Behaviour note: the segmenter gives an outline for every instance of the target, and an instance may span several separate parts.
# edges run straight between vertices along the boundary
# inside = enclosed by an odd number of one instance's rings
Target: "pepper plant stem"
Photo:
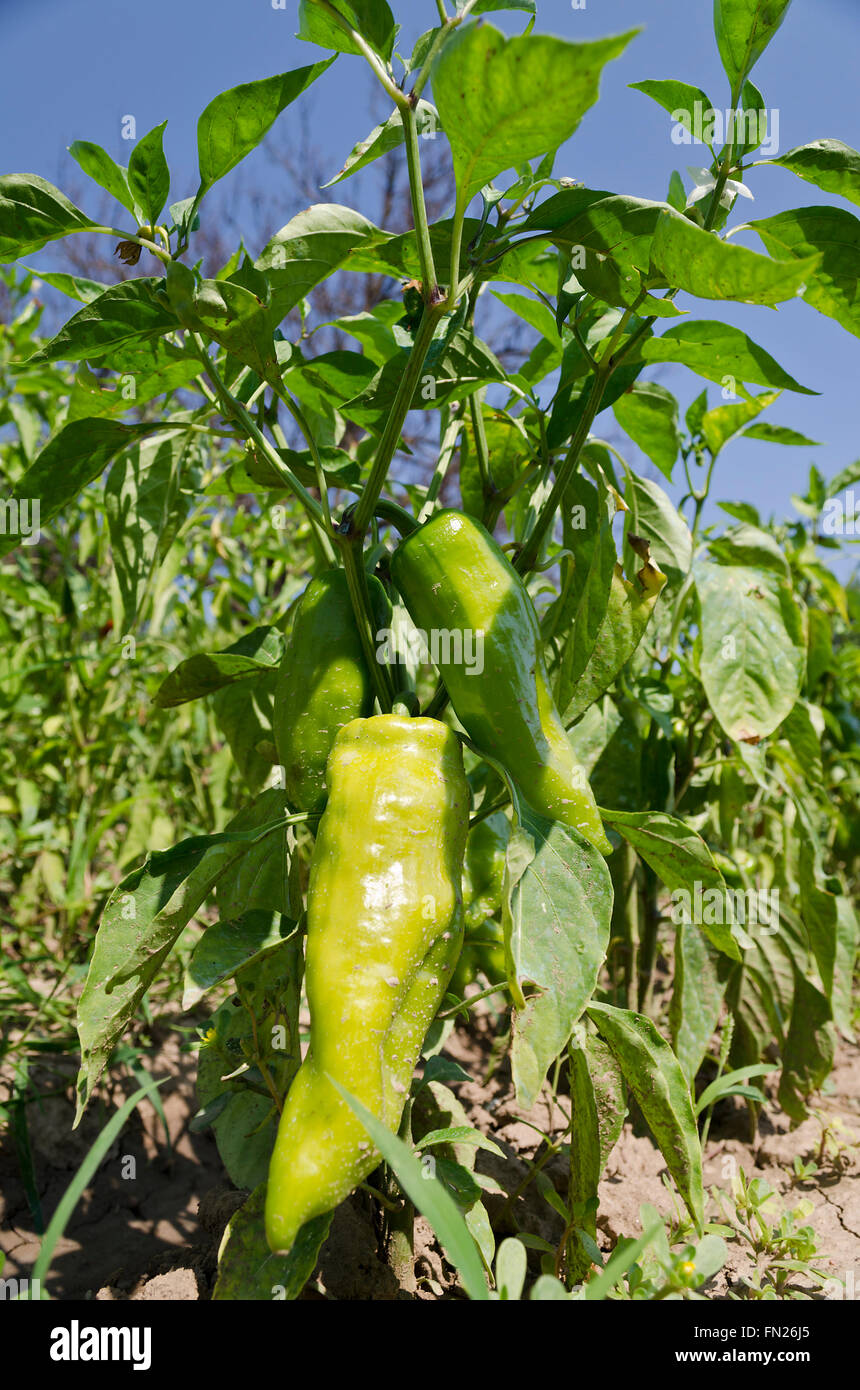
[[[421,169],[416,116],[414,106],[408,100],[401,109],[404,133],[413,217],[418,245],[422,291],[425,304],[435,303],[440,293],[438,287],[428,221]]]
[[[580,419],[568,453],[557,474],[555,483],[515,564],[515,568],[523,575],[531,571],[538,559],[543,542],[554,521],[568,483],[578,463],[580,455],[600,406],[608,382],[618,364],[614,357],[614,352],[634,310],[629,308],[620,320],[596,373],[585,409]]]
[[[390,713],[393,704],[394,690],[389,668],[376,659],[375,634],[373,630],[371,601],[363,557],[362,540],[351,530],[345,534],[338,536],[351,600],[366,663],[372,679],[382,713]]]
[[[302,505],[320,534],[319,539],[327,559],[333,565],[335,554],[326,525],[322,508],[281,460],[280,456],[242,404],[228,390],[198,335],[190,332],[189,337],[194,344],[226,415],[235,419],[246,438],[251,439],[282,479],[285,485]]]
[[[425,306],[407,364],[384,428],[369,477],[355,511],[354,528],[359,540],[363,540],[388,475],[388,471],[399,441],[402,429],[423,369],[426,357],[437,325],[443,313],[442,305]]]

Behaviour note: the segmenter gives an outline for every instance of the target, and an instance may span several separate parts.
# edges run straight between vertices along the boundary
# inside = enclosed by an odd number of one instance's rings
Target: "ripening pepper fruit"
[[[295,608],[288,631],[285,652],[279,668],[274,698],[273,731],[278,761],[284,768],[286,793],[290,804],[300,811],[320,812],[325,802],[325,767],[337,733],[351,720],[372,714],[375,692],[361,644],[344,570],[334,569],[311,581]],[[388,627],[391,606],[380,582],[373,576],[368,579],[374,617],[379,628]]]
[[[467,932],[471,926],[479,924],[498,910],[501,900],[507,846],[510,835],[510,823],[503,811],[498,811],[480,821],[470,830],[467,842],[464,869],[463,891]]]
[[[417,1058],[459,956],[463,934],[461,883],[470,801],[459,742],[450,728],[434,719],[381,715],[350,722],[337,736],[327,765],[328,802],[317,831],[308,889],[306,983],[311,1019],[310,1048],[286,1098],[271,1162],[266,1203],[266,1235],[273,1251],[288,1251],[303,1223],[335,1207],[380,1161],[362,1125],[328,1079],[331,1075],[393,1131],[397,1131]]]
[[[525,585],[496,542],[479,522],[459,512],[441,511],[403,541],[392,558],[391,575],[416,626],[427,634],[448,632],[449,640],[435,644],[441,657],[437,663],[458,718],[479,749],[500,761],[510,772],[529,804],[542,816],[571,825],[605,855],[611,851],[586,775],[575,757],[550,691],[537,616]],[[460,634],[461,648],[449,637]]]
[[[465,926],[464,945],[448,991],[462,999],[466,985],[475,980],[479,972],[485,975],[489,983],[498,983],[506,978],[503,928],[493,917],[500,909],[510,823],[504,812],[499,811],[477,823],[470,831],[467,839],[463,879]]]

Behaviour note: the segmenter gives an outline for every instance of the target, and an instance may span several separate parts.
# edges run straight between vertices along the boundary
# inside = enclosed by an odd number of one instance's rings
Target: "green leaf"
[[[109,355],[113,350],[139,344],[150,338],[173,332],[177,329],[177,319],[157,298],[157,292],[162,289],[163,281],[155,278],[142,277],[125,281],[112,286],[72,316],[54,338],[33,354],[29,361],[34,364],[58,361],[96,360]]]
[[[665,576],[650,561],[639,572],[633,583],[626,581],[620,564],[615,566],[607,609],[586,665],[575,681],[563,710],[563,718],[566,725],[571,724],[608,689],[639,646],[666,580]]]
[[[827,497],[832,498],[855,483],[860,482],[860,459],[844,468],[827,483]]]
[[[395,110],[385,122],[376,126],[365,139],[355,145],[338,174],[322,186],[327,189],[358,172],[379,158],[402,145],[404,141],[404,128],[400,110]],[[441,131],[442,127],[435,107],[423,99],[419,99],[414,109],[415,118],[418,134],[428,138]]]
[[[613,1053],[655,1139],[695,1224],[701,1230],[704,1214],[704,1199],[701,1149],[689,1090],[676,1057],[651,1020],[641,1015],[604,1004],[592,1003],[587,1012]]]
[[[83,303],[91,303],[108,289],[109,285],[62,272],[48,272],[25,267],[28,272],[46,284]]]
[[[24,521],[20,504],[26,502],[32,515],[34,501],[39,505],[39,524],[43,526],[66,507],[83,489],[99,475],[123,448],[159,427],[156,422],[131,426],[112,420],[83,419],[65,425],[48,442],[30,467],[19,480],[12,499],[7,502],[7,530],[0,538],[0,557],[14,549],[28,532],[23,527],[11,529],[11,503],[15,501],[19,524]]]
[[[740,947],[731,927],[733,913],[726,900],[726,885],[707,845],[697,832],[681,820],[662,812],[621,812],[607,809],[601,811],[602,816],[636,851],[672,893],[674,902],[673,913],[675,920],[694,920],[694,905],[706,896],[715,894],[722,910],[715,914],[723,920],[708,922],[709,913],[703,913],[702,928],[715,947],[736,962],[741,959]]]
[[[808,447],[819,447],[822,442],[810,440],[807,436],[792,429],[771,424],[767,422],[762,422],[753,425],[742,431],[745,437],[787,446]]]
[[[576,372],[566,379],[562,370],[562,382],[556,394],[546,434],[547,444],[551,450],[558,450],[570,439],[581,422],[594,382],[593,374],[582,379]],[[611,407],[633,384],[642,370],[639,362],[622,363],[614,372],[603,390],[597,414]]]
[[[488,1291],[478,1250],[453,1199],[439,1180],[429,1176],[410,1149],[330,1075],[329,1080],[360,1120],[374,1144],[394,1171],[403,1190],[431,1225],[445,1251],[446,1257],[459,1271],[463,1284],[470,1298],[477,1301],[488,1301]]]
[[[182,1004],[183,1011],[191,1009],[212,989],[235,976],[238,971],[282,944],[281,913],[256,907],[231,920],[221,920],[208,927],[193,949],[186,968]]]
[[[736,135],[735,158],[736,164],[747,155],[760,147],[767,131],[768,112],[764,99],[756,86],[749,80],[744,83],[741,99],[742,118],[738,118],[734,128],[741,133]]]
[[[414,1145],[418,1151],[441,1144],[465,1144],[494,1153],[500,1157],[504,1157],[503,1151],[495,1143],[470,1125],[457,1125],[431,1131],[426,1134]]]
[[[488,347],[471,333],[459,329],[452,337],[440,336],[433,341],[425,361],[423,374],[417,386],[411,405],[412,409],[435,409],[451,400],[461,400],[487,383],[505,381],[504,368]],[[411,350],[404,348],[378,371],[363,391],[339,407],[348,417],[370,429],[382,429],[389,415]]]
[[[534,1103],[550,1065],[563,1049],[595,988],[608,943],[611,917],[612,887],[605,859],[575,831],[560,823],[547,822],[525,808],[522,824],[515,834],[523,853],[534,853],[516,884],[504,914],[510,918],[510,938],[517,979],[531,981],[542,991],[526,999],[525,1008],[516,1012],[513,1028],[512,1065],[519,1103],[526,1109]]]
[[[749,224],[759,235],[767,249],[775,256],[795,257],[804,269],[805,287],[803,299],[820,312],[834,319],[855,336],[860,336],[860,221],[843,208],[822,206],[790,210]],[[809,257],[819,254],[821,262],[814,268],[810,267]]]
[[[391,58],[397,31],[397,27],[387,0],[333,0],[332,6],[381,58],[387,60]],[[338,23],[317,7],[316,0],[300,0],[298,38],[338,52],[361,55],[361,48]]]
[[[569,1250],[569,1281],[580,1282],[591,1269],[592,1259],[580,1235],[582,1231],[595,1243],[598,1187],[608,1157],[620,1136],[627,1111],[623,1077],[612,1051],[600,1037],[577,1028],[569,1050],[569,1066],[571,1105],[575,1123],[571,1134],[568,1203],[575,1222]]]
[[[125,877],[111,895],[103,914],[76,1015],[82,1057],[78,1080],[78,1106],[75,1124],[79,1122],[94,1086],[140,1002],[185,927],[198,910],[222,874],[262,832],[235,832],[190,838],[168,850],[149,856],[145,864]]]
[[[165,554],[188,510],[188,503],[179,491],[179,480],[184,455],[194,437],[189,430],[179,429],[170,433],[161,431],[154,437],[136,442],[113,463],[104,491],[104,505],[111,543],[111,556],[122,603],[125,631],[136,630],[138,608],[152,576],[153,568]]]
[[[819,1088],[832,1069],[835,1047],[831,1008],[825,996],[795,967],[794,998],[788,1034],[782,1060],[783,1065],[778,1094],[779,1103],[793,1121],[800,1123],[808,1117],[806,1099]]]
[[[303,93],[334,62],[333,58],[275,76],[243,84],[218,95],[205,108],[198,121],[197,138],[200,179],[200,188],[196,202],[218,180],[223,177],[260,143],[283,110]]]
[[[742,382],[782,388],[809,395],[820,394],[802,386],[783,370],[771,356],[741,331],[731,325],[712,321],[690,321],[669,328],[660,337],[646,340],[638,351],[644,361],[679,362],[698,374],[721,385]]]
[[[220,344],[251,369],[263,380],[281,379],[274,339],[274,321],[266,304],[253,292],[242,285],[231,281],[204,280],[195,289],[189,306],[181,289],[177,298],[174,289],[174,263],[168,273],[168,294],[183,324],[204,334]]]
[[[98,144],[86,141],[76,141],[68,147],[68,151],[86,174],[115,198],[134,218],[138,215],[128,179],[128,170],[119,164]]]
[[[625,538],[632,536],[646,540],[650,546],[651,557],[658,570],[667,576],[669,589],[678,587],[689,571],[692,558],[692,539],[686,523],[663,489],[654,481],[640,477],[626,467],[625,499],[628,509],[625,518]],[[641,559],[631,548],[628,541],[626,546],[627,560],[625,568],[629,577],[634,578],[641,566]]]
[[[775,571],[780,578],[787,579],[791,571],[786,556],[772,535],[753,525],[742,523],[737,526],[728,529],[720,536],[709,540],[709,548],[713,557],[723,564],[732,565],[744,565],[754,568],[763,568]]]
[[[828,879],[824,875],[820,845],[808,834],[801,820],[798,878],[800,893],[800,912],[836,1025],[846,1037],[853,1038],[852,1019],[852,984],[858,945],[858,923],[850,899],[844,896],[838,878]]]
[[[613,409],[618,423],[670,482],[680,447],[680,437],[678,423],[678,403],[672,393],[658,383],[638,382],[615,402]]]
[[[372,390],[373,384],[379,377],[379,369],[362,353],[336,350],[299,363],[284,374],[285,385],[320,414],[327,404],[344,411],[348,403],[361,401]]]
[[[719,1099],[727,1095],[748,1095],[752,1098],[762,1101],[765,1099],[760,1092],[741,1087],[736,1084],[741,1081],[770,1074],[773,1070],[773,1065],[768,1062],[743,1067],[721,1075],[704,1090],[696,1102],[696,1115],[700,1114]]]
[[[275,469],[264,455],[249,452],[238,462],[230,467],[226,474],[219,474],[207,487],[206,491],[213,495],[224,495],[225,491],[236,495],[273,491],[284,492],[288,490],[282,473]],[[318,452],[328,486],[335,488],[346,488],[358,481],[361,471],[359,464],[343,450],[337,448],[321,447]],[[278,454],[295,476],[307,487],[317,487],[317,476],[311,450],[278,449]]]
[[[192,382],[201,372],[200,359],[190,357],[163,337],[151,337],[139,342],[133,342],[109,352],[111,375],[96,376],[85,361],[79,365],[69,399],[67,421],[99,417],[117,418],[141,407],[157,396],[166,396]]]
[[[215,892],[218,909],[222,919],[234,921],[250,910],[265,909],[278,912],[290,919],[296,914],[291,910],[289,876],[291,862],[288,835],[285,831],[274,838],[265,836],[247,845],[243,854],[236,857],[218,881]],[[255,831],[282,820],[290,812],[285,790],[276,787],[266,789],[231,818],[226,827],[228,831]]]
[[[700,430],[711,453],[715,457],[730,440],[742,431],[748,423],[777,400],[781,393],[777,391],[765,393],[755,399],[721,406],[707,412],[701,417]]]
[[[53,185],[35,174],[21,173],[0,177],[0,263],[11,262],[40,249],[49,242],[72,233],[86,230],[97,225],[75,206]]]
[[[783,155],[761,162],[780,166],[827,192],[842,196],[856,204],[860,204],[860,152],[837,139],[820,139],[790,150]]]
[[[526,232],[545,231],[548,239],[563,250],[575,248],[608,255],[621,267],[634,266],[643,271],[649,269],[652,240],[660,217],[667,212],[677,216],[667,203],[583,188],[561,190],[531,212],[521,228]]]
[[[495,486],[500,489],[508,488],[533,461],[534,447],[520,422],[501,411],[494,411],[481,404],[488,452]],[[460,462],[459,481],[464,511],[480,519],[483,515],[484,503],[483,487],[476,453],[471,419],[467,418],[460,436]]]
[[[163,150],[163,132],[167,124],[166,120],[142,137],[132,150],[127,173],[128,185],[137,205],[144,214],[144,220],[154,227],[167,201],[170,187],[170,173]]]
[[[701,393],[691,404],[685,413],[685,421],[691,436],[694,437],[701,434],[702,421],[708,409],[708,398],[707,387]]]
[[[702,121],[713,108],[708,96],[702,89],[675,79],[649,80],[628,84],[632,89],[640,91],[652,98],[655,102],[672,115],[672,118],[693,136],[698,134],[696,122],[696,103],[700,104]]]
[[[272,668],[219,689],[213,696],[213,710],[218,726],[228,741],[233,759],[245,784],[250,792],[256,794],[270,778],[273,760],[258,751],[259,744],[272,741],[272,722],[276,669]]]
[[[664,279],[670,285],[702,298],[716,300],[735,300],[743,303],[773,305],[797,297],[814,276],[821,258],[813,247],[801,257],[774,260],[722,239],[716,233],[705,231],[674,210],[664,212],[657,222],[651,250],[651,272]]]
[[[685,187],[682,178],[676,169],[671,173],[666,202],[678,211],[684,212],[687,200]]]
[[[211,694],[229,685],[265,670],[277,667],[283,654],[283,638],[276,628],[264,627],[244,636],[242,652],[229,649],[221,652],[195,654],[179,663],[163,681],[154,698],[154,704],[159,708],[171,708]]]
[[[709,704],[728,737],[753,744],[772,734],[789,714],[799,694],[805,675],[806,646],[803,617],[787,580],[771,571],[739,565],[715,565],[702,560],[693,567],[700,604],[702,649],[700,672]]]
[[[620,1241],[604,1269],[597,1275],[588,1281],[585,1287],[585,1301],[604,1301],[613,1288],[620,1284],[625,1274],[639,1259],[648,1246],[661,1235],[666,1235],[662,1217],[659,1222],[651,1225],[638,1240]]]
[[[673,986],[669,1014],[672,1045],[686,1080],[691,1086],[703,1061],[720,1016],[725,986],[718,973],[719,955],[698,924],[691,920],[681,920],[675,927]]]
[[[385,235],[362,215],[349,208],[334,204],[317,204],[300,213],[274,235],[256,261],[254,266],[266,274],[272,291],[271,308],[273,322],[277,323],[319,283],[337,269],[350,269],[349,259],[362,248],[385,240]]]
[[[470,11],[470,17],[476,17],[482,14],[502,10],[516,10],[525,11],[532,15],[536,14],[536,0],[479,0]],[[455,0],[457,12],[462,13],[468,0]]]
[[[493,290],[491,294],[554,346],[560,347],[562,341],[552,311],[540,300],[513,293],[506,293]]]
[[[500,1245],[497,1254],[495,1272],[496,1296],[503,1301],[520,1301],[524,1287],[527,1270],[527,1253],[524,1245],[518,1238],[508,1237]]]
[[[334,1213],[326,1213],[306,1223],[301,1229],[288,1255],[282,1256],[273,1255],[266,1241],[264,1219],[266,1195],[266,1183],[257,1187],[228,1223],[219,1252],[217,1278],[212,1297],[213,1301],[295,1301],[314,1271],[320,1250],[328,1235]]]
[[[563,536],[564,546],[573,554],[573,567],[559,613],[555,614],[553,631],[568,629],[564,641],[554,695],[560,708],[565,708],[598,643],[601,627],[605,620],[611,595],[617,561],[616,547],[612,532],[613,506],[608,505],[607,489],[601,479],[598,489],[579,473],[571,478],[564,495]]]
[[[605,64],[622,53],[637,31],[590,43],[575,44],[541,34],[509,39],[489,24],[465,24],[443,46],[432,71],[434,99],[452,148],[459,210],[463,212],[474,195],[504,169],[521,166],[525,160],[557,148],[574,133],[583,115],[597,100],[600,75]]]
[[[740,94],[743,83],[773,38],[786,16],[791,0],[714,0],[714,28],[721,60],[733,93]]]

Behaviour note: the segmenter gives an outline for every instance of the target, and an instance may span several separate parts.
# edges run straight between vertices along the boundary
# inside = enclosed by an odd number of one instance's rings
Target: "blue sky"
[[[312,62],[322,53],[295,38],[297,4],[291,0],[280,10],[269,0],[208,0],[204,6],[181,0],[148,0],[144,6],[101,0],[1,0],[0,9],[2,172],[31,171],[79,189],[84,179],[65,149],[75,138],[97,141],[125,164],[131,148],[119,135],[123,116],[135,115],[138,136],[168,118],[165,147],[174,177],[171,199],[187,196],[196,188],[196,117],[215,93],[246,81]],[[574,9],[569,0],[538,0],[538,28],[572,39],[594,38],[642,26],[643,31],[604,73],[601,99],[558,158],[557,170],[589,185],[651,198],[664,198],[671,169],[706,163],[704,147],[673,145],[666,113],[626,84],[648,78],[674,77],[704,88],[717,109],[729,100],[713,37],[711,0],[586,0],[585,9]],[[791,515],[790,493],[804,491],[811,461],[828,478],[860,456],[857,417],[859,343],[837,325],[798,300],[774,310],[684,300],[694,317],[727,318],[760,343],[800,382],[822,393],[818,398],[787,394],[763,417],[824,442],[819,449],[786,448],[754,441],[735,442],[720,456],[713,495],[716,500],[750,500],[766,514]],[[860,42],[860,13],[855,0],[795,0],[786,21],[753,74],[770,110],[779,112],[780,150],[830,135],[860,148],[860,107],[856,95],[856,65]],[[312,137],[335,173],[351,146],[371,127],[372,79],[360,60],[341,57],[311,91]],[[742,204],[743,217],[763,217],[794,205],[840,202],[778,168],[761,168],[748,177],[756,202]],[[392,0],[403,27],[402,48],[435,22],[434,0]],[[258,151],[229,176],[237,189],[272,177],[272,163]],[[680,367],[659,374],[685,407],[705,384]],[[367,210],[369,171],[337,187],[338,200]],[[269,200],[272,232],[301,209],[272,187]],[[289,142],[295,137],[289,109],[280,119],[271,140]],[[492,15],[491,21],[519,33],[524,15]],[[653,470],[617,430],[630,461],[653,476]],[[35,262],[46,269],[54,263],[50,246]],[[755,234],[740,234],[742,244],[762,250]],[[603,415],[596,429],[609,434],[610,415]],[[850,549],[839,571],[846,574],[856,552]],[[721,403],[712,386],[711,405]]]

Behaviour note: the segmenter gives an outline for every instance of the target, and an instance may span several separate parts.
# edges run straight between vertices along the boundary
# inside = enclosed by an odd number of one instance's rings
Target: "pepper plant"
[[[811,393],[745,332],[690,305],[708,300],[774,308],[799,296],[856,337],[860,222],[846,206],[805,206],[729,228],[739,194],[775,163],[844,202],[860,204],[860,153],[822,138],[769,160],[757,159],[768,111],[751,73],[788,13],[790,0],[714,0],[714,28],[734,121],[693,189],[675,172],[665,198],[587,188],[555,173],[556,155],[597,100],[602,72],[635,41],[635,31],[581,44],[537,32],[536,0],[438,0],[411,55],[402,52],[387,0],[300,0],[298,36],[309,44],[309,65],[217,94],[198,118],[199,187],[173,203],[161,124],[139,139],[125,168],[88,140],[69,147],[80,168],[117,201],[114,226],[96,222],[51,184],[32,173],[0,178],[0,260],[12,263],[79,232],[113,237],[121,260],[146,272],[114,285],[38,272],[82,306],[36,350],[18,326],[8,335],[16,392],[3,409],[19,440],[6,447],[7,525],[0,547],[27,582],[27,525],[61,536],[64,557],[110,545],[116,566],[115,635],[137,640],[161,710],[206,708],[230,751],[235,815],[148,857],[117,882],[101,916],[79,1005],[79,1116],[168,961],[184,950],[184,1008],[217,1004],[200,1039],[197,1126],[212,1125],[229,1177],[252,1193],[227,1232],[216,1298],[299,1296],[339,1202],[386,1159],[376,1186],[388,1256],[408,1287],[414,1204],[431,1220],[471,1297],[488,1297],[496,1245],[474,1156],[494,1141],[469,1127],[443,1047],[456,1021],[486,999],[524,1111],[549,1083],[568,1109],[569,1178],[560,1248],[546,1252],[537,1298],[587,1284],[596,1262],[597,1185],[631,1099],[659,1145],[698,1239],[705,1239],[699,1112],[727,1094],[761,1104],[761,1075],[777,1070],[781,1106],[796,1121],[831,1068],[836,1032],[850,1037],[856,952],[858,597],[822,564],[824,508],[860,476],[857,464],[827,483],[814,467],[795,522],[772,523],[746,503],[724,504],[723,528],[703,521],[721,454],[739,434],[777,448],[813,443],[763,417],[785,392]],[[194,256],[211,189],[272,131],[287,128],[305,94],[332,66],[367,63],[391,114],[347,155],[338,183],[378,159],[406,160],[414,229],[396,236],[347,204],[321,203],[300,211],[254,255],[242,247],[209,279]],[[190,514],[222,507],[215,549],[234,523],[255,577],[236,641],[214,651],[181,613]],[[336,322],[355,349],[314,352],[313,288],[345,272],[378,278],[384,291],[372,311]],[[453,164],[449,217],[427,221],[420,135],[447,137]],[[517,371],[507,371],[481,334],[491,296],[535,339]],[[435,466],[422,483],[403,481],[407,417],[416,410],[439,428]],[[638,90],[688,127],[701,90],[677,80],[642,80]],[[687,480],[680,506],[604,438],[618,423],[666,481]],[[706,382],[681,425],[677,400],[653,375],[671,362]],[[67,401],[45,442],[38,403],[69,370]],[[173,663],[152,643],[170,601]],[[485,16],[505,9],[525,31],[508,38]],[[301,1060],[304,962],[312,1050]],[[671,973],[671,1004],[656,987],[662,957]],[[717,1090],[700,1091],[718,1056]]]

